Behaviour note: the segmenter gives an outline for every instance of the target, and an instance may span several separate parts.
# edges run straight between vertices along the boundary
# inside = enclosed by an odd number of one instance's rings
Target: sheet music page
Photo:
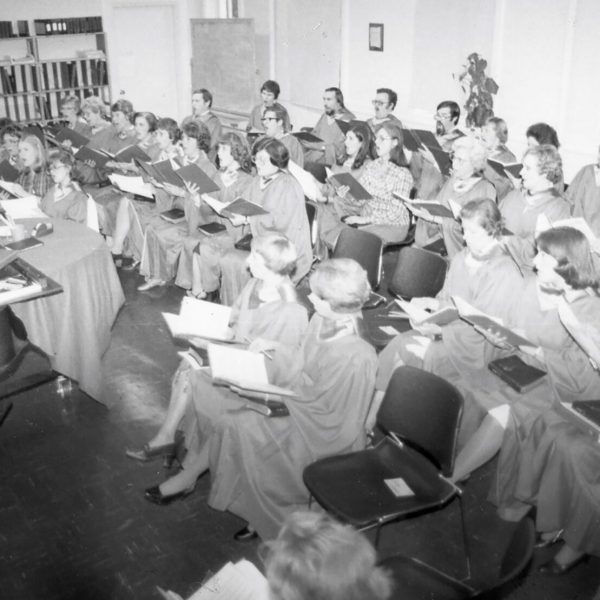
[[[178,337],[196,337],[220,340],[226,340],[230,338],[228,327],[231,316],[231,308],[229,307],[184,296],[179,315],[168,313],[162,313],[173,336]]]
[[[252,563],[246,560],[242,560],[236,564],[229,562],[217,573],[187,600],[269,600],[268,584],[265,578]]]
[[[112,174],[108,176],[111,183],[123,191],[149,198],[153,198],[154,194],[154,189],[152,185],[143,181],[142,177],[133,177],[116,174]]]
[[[211,367],[211,371],[213,379],[232,383],[243,382],[245,386],[255,383],[259,386],[264,385],[269,385],[268,376],[263,355],[246,350],[215,344],[209,344],[207,348]]]
[[[0,205],[12,219],[16,220],[21,219],[35,219],[48,220],[49,218],[39,207],[39,198],[32,195],[27,195],[27,196],[11,200],[0,200]]]

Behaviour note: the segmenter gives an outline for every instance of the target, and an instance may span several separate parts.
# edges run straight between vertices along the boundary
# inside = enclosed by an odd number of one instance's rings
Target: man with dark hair
[[[330,87],[325,90],[323,95],[324,111],[311,133],[324,140],[324,144],[305,143],[305,160],[312,162],[322,162],[328,165],[332,165],[344,155],[345,150],[344,146],[345,136],[336,121],[340,120],[347,122],[355,119],[355,115],[346,108],[342,91],[336,87]]]
[[[211,111],[213,99],[211,92],[203,87],[192,92],[192,114],[184,119],[181,124],[181,128],[191,121],[196,121],[205,124],[209,131],[211,136],[211,153],[215,151],[218,140],[221,135],[221,131],[222,127],[219,118]]]
[[[433,157],[429,150],[414,153],[411,160],[410,167],[415,182],[416,196],[421,199],[431,199],[436,196],[445,182],[446,177],[441,174]],[[465,135],[458,128],[458,123],[460,116],[460,107],[455,101],[443,101],[438,104],[434,117],[435,123],[435,134],[440,145],[444,151],[451,152],[454,140]]]
[[[367,121],[367,122],[373,131],[382,123],[392,121],[402,127],[402,124],[400,120],[392,114],[397,104],[397,94],[394,90],[387,88],[378,88],[376,91],[376,96],[372,103],[374,107],[375,115]]]
[[[262,103],[252,109],[247,127],[247,131],[253,133],[261,133],[265,131],[262,120],[267,110],[281,110],[285,112],[284,125],[285,132],[289,132],[291,128],[289,116],[286,109],[281,104],[276,101],[280,93],[280,86],[276,81],[268,80],[263,83],[260,90]]]

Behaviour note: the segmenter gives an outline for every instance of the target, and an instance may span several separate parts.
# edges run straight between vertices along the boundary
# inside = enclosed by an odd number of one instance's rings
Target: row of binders
[[[103,31],[102,21],[102,17],[97,16],[93,17],[70,18],[48,19],[38,19],[34,20],[35,34],[39,36],[68,34],[99,33]]]
[[[11,21],[0,21],[0,38],[2,39],[18,37],[29,37],[29,24],[27,20],[19,20],[14,23]]]

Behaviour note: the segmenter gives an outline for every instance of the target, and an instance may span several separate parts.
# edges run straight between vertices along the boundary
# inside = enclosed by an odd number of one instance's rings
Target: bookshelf
[[[99,30],[94,32],[50,34],[18,37],[5,37],[0,40],[0,117],[7,117],[17,122],[26,123],[37,121],[47,122],[60,119],[60,102],[63,97],[72,94],[81,100],[92,95],[98,96],[106,102],[110,102],[110,88],[108,72],[105,34]]]

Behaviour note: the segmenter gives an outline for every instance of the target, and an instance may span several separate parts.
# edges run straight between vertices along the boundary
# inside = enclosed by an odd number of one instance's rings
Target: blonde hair
[[[107,109],[106,105],[102,99],[96,96],[90,96],[84,100],[81,106],[81,110],[89,110],[92,112],[105,116],[107,113]]]
[[[326,515],[307,512],[296,512],[287,518],[276,540],[267,543],[266,572],[272,596],[278,600],[385,600],[390,597],[392,588],[391,578],[384,570],[376,566],[376,552],[364,535],[348,526],[340,524]]]
[[[46,152],[44,147],[42,143],[38,137],[34,135],[27,135],[19,141],[19,144],[27,144],[34,148],[37,155],[37,159],[33,169],[45,169],[46,165]]]
[[[251,246],[252,250],[261,255],[265,262],[266,267],[271,271],[277,274],[287,276],[291,275],[296,268],[297,252],[295,247],[288,238],[280,234],[271,234],[253,238]]]
[[[353,259],[344,258],[326,260],[316,268],[309,280],[311,291],[324,300],[328,301],[333,311],[341,313],[351,313],[359,311],[368,298],[371,290],[366,271]]]
[[[480,173],[484,170],[489,153],[483,141],[469,136],[462,136],[455,140],[453,144],[453,151],[455,152],[460,149],[466,150],[473,168],[473,173]]]

